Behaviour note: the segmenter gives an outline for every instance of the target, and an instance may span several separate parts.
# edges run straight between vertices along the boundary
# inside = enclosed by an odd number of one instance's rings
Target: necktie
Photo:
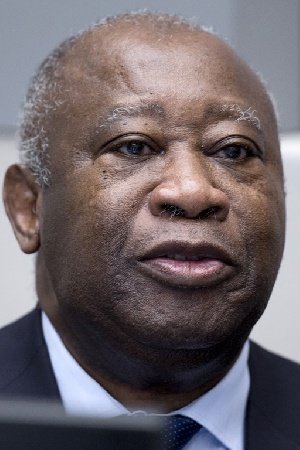
[[[163,431],[163,435],[164,447],[167,450],[181,450],[200,429],[201,425],[192,419],[188,417],[181,415],[174,415],[169,417],[168,415],[166,425]]]

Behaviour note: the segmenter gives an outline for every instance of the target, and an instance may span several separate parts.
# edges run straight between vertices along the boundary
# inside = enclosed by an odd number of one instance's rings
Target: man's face
[[[282,254],[284,238],[284,200],[281,161],[273,113],[266,95],[254,76],[218,39],[205,33],[183,30],[175,31],[171,38],[151,38],[153,34],[134,30],[126,33],[124,25],[120,27],[121,38],[117,39],[105,31],[93,33],[77,44],[77,55],[69,59],[60,88],[61,104],[53,115],[49,139],[51,154],[52,182],[43,195],[43,220],[41,226],[41,251],[56,297],[56,304],[43,305],[51,317],[59,316],[66,329],[87,347],[96,346],[105,338],[122,353],[134,342],[156,349],[198,349],[244,339],[266,306],[276,277]]]

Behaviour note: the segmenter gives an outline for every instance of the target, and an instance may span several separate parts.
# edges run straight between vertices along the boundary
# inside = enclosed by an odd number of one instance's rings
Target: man
[[[277,274],[283,252],[285,223],[283,176],[275,114],[269,97],[258,78],[234,52],[216,36],[173,17],[150,14],[133,14],[110,19],[63,43],[41,66],[28,93],[21,130],[21,151],[24,164],[10,167],[5,177],[4,196],[7,212],[22,250],[26,253],[37,252],[36,285],[40,308],[1,332],[1,395],[61,398],[67,412],[116,415],[146,407],[189,417],[202,425],[185,448],[260,449],[300,449],[298,382],[300,378],[299,366],[271,354],[251,343],[248,367],[249,333],[267,305]]]

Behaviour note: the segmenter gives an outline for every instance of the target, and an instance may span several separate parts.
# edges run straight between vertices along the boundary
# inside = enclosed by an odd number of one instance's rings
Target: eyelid
[[[263,151],[251,138],[239,135],[231,135],[233,136],[228,136],[220,140],[211,146],[205,153],[211,156],[220,151],[226,147],[231,146],[235,146],[248,147],[253,153],[256,156],[263,158]]]
[[[141,143],[147,146],[153,150],[153,152],[160,153],[162,152],[162,150],[155,141],[146,135],[142,135],[137,133],[131,133],[119,136],[118,136],[108,141],[103,145],[99,148],[99,153],[104,153],[112,151],[116,151],[122,146],[127,144],[136,142],[137,143]]]

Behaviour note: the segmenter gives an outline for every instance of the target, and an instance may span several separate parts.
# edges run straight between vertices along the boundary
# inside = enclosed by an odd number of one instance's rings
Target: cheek
[[[276,277],[282,256],[284,244],[285,228],[285,210],[283,189],[281,183],[274,183],[266,178],[265,179],[252,185],[243,185],[239,195],[233,202],[233,212],[236,214],[242,235],[242,239],[247,247],[247,252],[249,256],[249,263],[257,267],[255,271],[258,276],[268,276],[272,273],[274,274],[270,278]]]
[[[64,224],[65,241],[64,243],[65,253],[70,260],[72,266],[81,266],[81,270],[88,271],[87,278],[93,276],[98,277],[102,274],[111,274],[118,265],[119,256],[136,213],[136,192],[139,192],[138,187],[135,183],[130,183],[112,181],[111,174],[107,170],[103,175],[91,172],[82,174],[68,190],[65,201],[66,216]]]
[[[61,308],[69,308],[72,312],[98,308],[103,291],[108,290],[111,278],[116,272],[120,272],[119,261],[119,255],[125,239],[128,219],[120,206],[121,199],[114,190],[102,190],[95,185],[78,181],[69,184],[67,189],[62,187],[52,188],[51,198],[46,202],[42,235],[42,251],[56,297]]]

